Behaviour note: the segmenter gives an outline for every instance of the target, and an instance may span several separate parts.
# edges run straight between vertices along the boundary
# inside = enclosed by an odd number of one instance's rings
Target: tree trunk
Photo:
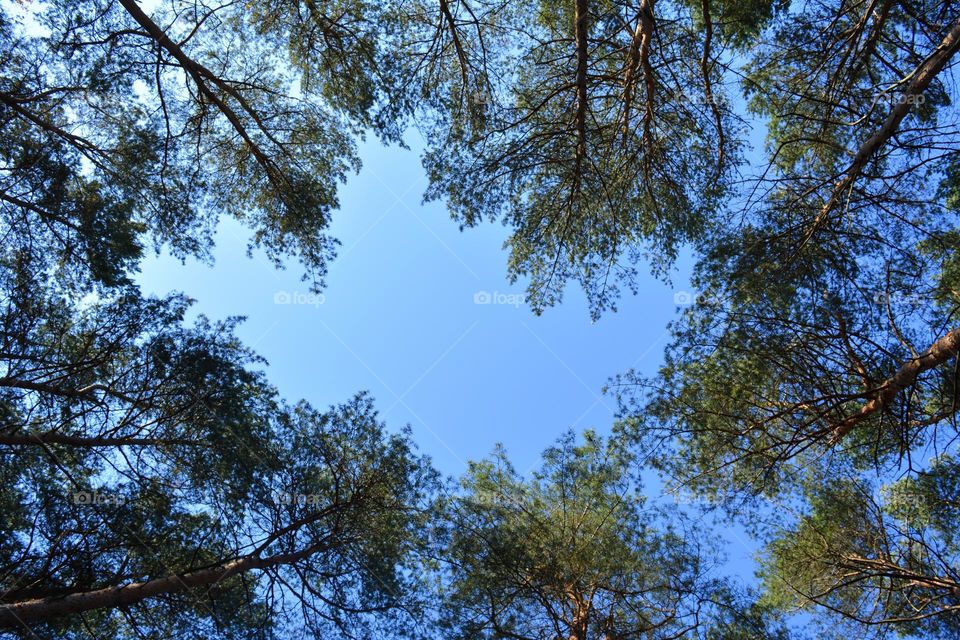
[[[808,241],[850,188],[870,159],[898,130],[901,122],[909,112],[914,102],[911,98],[921,95],[960,48],[960,19],[953,24],[941,43],[906,77],[911,79],[899,102],[895,104],[879,129],[865,141],[857,151],[851,164],[834,186],[826,202],[818,213],[814,222],[804,239],[803,244]]]
[[[589,12],[587,0],[575,0],[575,23],[574,35],[576,50],[576,75],[575,79],[576,95],[576,106],[575,125],[577,137],[577,150],[576,154],[578,163],[586,156],[586,127],[588,94],[587,85],[589,24]]]
[[[59,596],[0,605],[0,628],[29,628],[28,624],[46,622],[52,619],[98,609],[122,607],[136,604],[148,598],[177,593],[202,586],[212,586],[234,575],[256,569],[264,569],[274,566],[295,562],[327,548],[327,542],[322,542],[295,552],[262,558],[255,554],[249,555],[212,567],[182,574],[176,574],[145,581]]]
[[[856,413],[848,417],[834,427],[831,442],[836,443],[851,431],[857,425],[869,416],[880,410],[894,399],[896,395],[914,383],[921,374],[942,364],[960,353],[960,328],[955,328],[935,342],[926,352],[902,365],[898,371],[873,392],[873,397]]]

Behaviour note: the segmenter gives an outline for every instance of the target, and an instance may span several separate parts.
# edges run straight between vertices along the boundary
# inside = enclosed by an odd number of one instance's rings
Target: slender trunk
[[[327,543],[320,543],[295,552],[262,558],[254,554],[249,555],[212,567],[182,574],[176,574],[145,581],[59,596],[0,605],[0,628],[22,628],[32,623],[45,622],[52,619],[98,609],[122,607],[136,604],[148,598],[178,593],[194,588],[214,585],[234,575],[256,569],[260,570],[283,564],[288,564],[304,558],[325,548]]]
[[[134,446],[171,446],[175,445],[190,446],[207,446],[202,442],[195,440],[176,438],[128,437],[124,436],[116,437],[91,437],[73,436],[55,433],[38,433],[36,434],[0,434],[0,445],[14,446],[56,444],[90,448],[101,447]]]
[[[227,119],[246,144],[252,155],[264,169],[271,181],[278,177],[275,164],[254,140],[236,112],[215,92],[208,85],[208,81],[239,102],[244,111],[257,122],[261,131],[269,137],[268,133],[256,114],[239,93],[235,91],[214,73],[187,55],[178,44],[172,41],[163,30],[141,9],[136,0],[118,0],[130,15],[150,36],[158,45],[169,53],[195,82],[199,92],[212,102]]]
[[[654,26],[652,0],[641,0],[636,27],[631,41],[626,68],[624,75],[624,108],[623,125],[624,135],[628,135],[630,123],[630,114],[635,92],[635,76],[639,68],[643,66],[645,76],[650,74],[646,71],[649,67],[649,49]],[[652,95],[648,95],[648,105],[652,99]],[[646,82],[653,78],[645,78]],[[647,87],[649,93],[649,81]]]
[[[587,635],[590,607],[590,600],[582,595],[579,591],[571,587],[567,587],[566,593],[572,608],[572,616],[569,622],[570,635],[568,640],[586,640]]]
[[[713,27],[710,9],[710,0],[701,0],[701,7],[702,17],[704,21],[704,41],[701,62],[701,72],[703,76],[704,90],[704,97],[713,116],[717,134],[717,179],[722,172],[725,156],[725,137],[721,114],[713,90],[711,76],[711,52],[713,32]]]
[[[960,328],[955,328],[935,342],[926,352],[902,365],[898,371],[873,392],[873,397],[856,413],[848,417],[834,427],[831,439],[831,443],[836,443],[851,431],[866,418],[879,411],[893,400],[897,394],[914,384],[921,374],[942,364],[960,353]]]
[[[646,95],[645,107],[643,119],[643,143],[649,147],[652,142],[652,125],[654,117],[654,104],[655,82],[653,69],[650,59],[651,55],[650,51],[653,38],[655,25],[654,20],[654,0],[643,0],[640,9],[640,26],[642,30],[642,39],[640,45],[640,62],[643,69]]]
[[[588,94],[587,85],[589,25],[588,4],[587,0],[575,0],[575,25],[574,36],[576,48],[576,74],[575,78],[576,96],[576,106],[575,125],[577,137],[577,149],[576,153],[578,166],[586,155],[586,127]]]
[[[468,64],[467,57],[458,33],[456,21],[451,11],[447,0],[440,0],[440,7],[443,18],[448,23],[452,40],[460,68],[463,95],[466,95],[469,90]]]
[[[115,390],[104,384],[95,383],[79,389],[65,388],[42,382],[38,382],[5,376],[0,378],[0,387],[20,389],[64,397],[83,399],[95,399],[94,393],[98,391],[133,405],[144,408],[148,405],[126,394]]]
[[[939,46],[930,53],[907,77],[912,78],[898,103],[894,105],[884,122],[858,149],[851,164],[844,174],[834,185],[832,192],[816,217],[800,246],[808,241],[852,186],[854,182],[869,161],[877,152],[898,130],[901,122],[909,112],[916,98],[924,92],[933,80],[943,69],[960,48],[960,19],[953,25]]]

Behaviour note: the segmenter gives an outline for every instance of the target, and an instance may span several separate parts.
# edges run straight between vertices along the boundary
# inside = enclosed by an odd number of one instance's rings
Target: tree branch
[[[960,48],[960,19],[952,27],[943,40],[908,77],[913,77],[898,103],[894,105],[884,122],[858,149],[851,164],[842,177],[835,183],[832,191],[801,243],[800,248],[805,245],[850,188],[868,162],[874,155],[897,131],[901,122],[909,112],[915,100],[910,99],[922,94],[933,80],[943,69]]]
[[[914,383],[921,374],[942,364],[960,352],[960,328],[955,328],[937,340],[926,352],[904,364],[894,375],[873,391],[873,397],[856,413],[848,417],[834,427],[832,431],[831,443],[835,444],[866,418],[879,411],[893,400],[896,395]]]
[[[276,566],[295,562],[332,546],[326,538],[321,541],[297,551],[262,558],[256,554],[251,554],[209,568],[128,584],[74,593],[67,595],[0,605],[0,628],[20,628],[32,623],[45,622],[52,619],[98,609],[130,606],[149,598],[182,592],[192,588],[215,585],[232,576],[252,570],[263,570]]]

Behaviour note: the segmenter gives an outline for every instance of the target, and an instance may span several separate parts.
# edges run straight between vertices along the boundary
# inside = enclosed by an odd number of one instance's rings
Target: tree
[[[444,611],[451,635],[466,638],[526,638],[615,639],[694,638],[781,637],[782,630],[767,629],[768,620],[736,598],[731,587],[715,576],[717,558],[706,551],[711,543],[677,513],[665,514],[647,505],[638,483],[636,461],[617,443],[587,432],[580,445],[570,433],[545,452],[542,467],[525,479],[516,472],[500,448],[489,459],[471,464],[459,494],[451,498],[449,506],[449,579]]]
[[[0,124],[4,170],[0,183],[0,219],[8,250],[29,251],[48,246],[45,268],[76,280],[82,278],[109,285],[124,282],[148,244],[168,248],[179,257],[207,255],[217,217],[225,213],[244,221],[252,230],[252,246],[262,247],[278,266],[285,255],[297,256],[318,288],[336,243],[324,233],[337,202],[336,188],[350,170],[358,169],[353,140],[368,129],[387,141],[399,141],[401,118],[408,110],[396,84],[406,79],[383,54],[399,21],[378,3],[274,3],[248,11],[242,3],[163,2],[149,15],[135,0],[79,2],[51,2],[18,11],[6,6],[0,17]]]
[[[297,255],[318,287],[335,244],[324,232],[336,202],[336,186],[357,163],[353,140],[369,129],[387,141],[397,141],[407,101],[396,92],[406,78],[384,54],[399,16],[376,3],[276,3],[250,11],[244,4],[164,3],[148,12],[137,3],[88,1],[4,6],[0,14],[0,155],[0,225],[4,240],[0,253],[0,391],[3,533],[0,543],[0,633],[29,637],[271,637],[300,630],[360,636],[386,625],[417,633],[416,608],[421,604],[420,573],[411,569],[427,541],[418,536],[428,518],[434,473],[413,450],[407,433],[388,433],[364,394],[322,413],[303,403],[287,406],[258,369],[263,363],[232,334],[238,320],[184,322],[189,303],[180,295],[145,300],[131,281],[144,250],[152,244],[182,257],[207,255],[217,217],[225,213],[247,222],[258,245],[277,263],[288,254]]]
[[[288,406],[251,366],[259,361],[231,334],[235,322],[213,323],[201,318],[192,329],[182,326],[183,298],[141,299],[134,289],[119,290],[114,297],[86,304],[48,296],[37,283],[6,302],[3,318],[6,375],[0,378],[3,538],[0,554],[0,628],[27,637],[166,637],[202,633],[207,637],[273,637],[280,630],[302,627],[317,633],[334,629],[348,637],[360,636],[382,623],[414,628],[420,588],[411,567],[429,542],[419,535],[429,514],[435,472],[413,452],[408,433],[390,434],[378,420],[370,399],[362,395],[323,413],[304,403]]]
[[[658,462],[675,480],[717,500],[747,499],[729,503],[737,511],[758,495],[778,501],[766,515],[798,514],[777,523],[768,540],[772,554],[770,583],[799,597],[885,633],[950,629],[955,611],[955,549],[899,518],[902,514],[879,498],[865,499],[874,488],[937,474],[933,461],[956,454],[957,285],[956,181],[957,121],[949,92],[960,39],[960,17],[950,3],[816,2],[778,16],[758,38],[743,68],[750,109],[768,124],[767,156],[736,214],[739,223],[713,232],[703,243],[693,283],[703,294],[675,326],[666,364],[655,381],[628,376],[620,380],[627,428],[648,446],[669,442]],[[911,550],[921,544],[932,554],[920,562]]]
[[[431,181],[427,198],[446,198],[454,217],[465,227],[487,220],[501,220],[513,229],[508,241],[510,278],[529,277],[529,300],[536,311],[559,301],[566,282],[573,279],[584,287],[594,315],[615,303],[618,283],[632,285],[637,260],[646,259],[655,271],[664,275],[681,245],[701,238],[730,187],[739,158],[739,126],[724,84],[725,51],[734,37],[721,40],[712,27],[741,36],[754,29],[772,12],[771,3],[727,4],[672,2],[579,2],[563,3],[544,1],[482,23],[478,37],[503,38],[501,57],[487,60],[481,116],[456,104],[430,133],[431,145],[424,161]]]
[[[957,505],[957,465],[952,459],[935,462],[930,471],[884,487],[871,487],[856,477],[831,482],[810,491],[810,508],[792,527],[771,541],[764,555],[763,575],[767,588],[767,600],[778,609],[812,609],[817,605],[839,613],[856,624],[851,630],[872,636],[955,637],[959,630],[957,613],[960,609],[960,576],[956,570],[960,555],[956,535]]]
[[[957,607],[956,484],[958,329],[958,128],[950,93],[960,39],[960,15],[950,2],[653,2],[514,3],[482,0],[388,3],[352,0],[203,4],[172,0],[149,11],[133,0],[53,1],[28,10],[9,2],[0,11],[0,292],[2,512],[0,625],[12,632],[52,637],[205,635],[266,637],[299,628],[365,635],[419,604],[434,474],[402,435],[388,435],[363,396],[324,413],[283,403],[231,332],[236,321],[184,323],[186,299],[143,299],[131,279],[150,246],[182,256],[207,256],[219,215],[239,217],[275,264],[294,254],[319,288],[336,242],[326,234],[339,183],[357,165],[354,142],[368,132],[396,143],[413,116],[427,137],[428,198],[446,198],[462,226],[496,218],[511,227],[509,275],[527,278],[534,310],[556,303],[569,280],[580,281],[595,316],[615,303],[618,286],[631,285],[641,257],[663,276],[684,245],[699,252],[694,284],[707,293],[676,322],[666,364],[656,380],[622,379],[623,432],[670,477],[763,527],[766,597],[745,610],[727,584],[707,578],[700,534],[643,505],[623,442],[562,440],[530,481],[516,475],[502,456],[474,466],[449,513],[453,559],[464,571],[447,576],[446,625],[459,634],[581,637],[694,634],[746,638],[762,630],[770,608],[814,607],[881,634],[955,635]],[[744,125],[767,127],[766,158],[745,168]],[[749,111],[737,111],[737,81]]]
[[[251,11],[241,4],[165,3],[149,13],[137,3],[91,1],[4,7],[0,13],[0,152],[4,161],[0,183],[2,370],[0,389],[3,533],[0,543],[0,633],[28,637],[271,637],[300,630],[357,637],[395,626],[392,635],[415,635],[422,578],[412,566],[428,541],[419,536],[428,520],[434,472],[413,451],[408,434],[388,434],[365,395],[325,412],[284,404],[255,368],[262,363],[233,336],[234,320],[183,325],[188,302],[181,296],[144,300],[130,281],[146,246],[166,247],[181,257],[207,254],[216,217],[228,212],[253,227],[253,242],[277,262],[290,253],[298,255],[318,287],[335,243],[323,233],[336,202],[336,185],[357,164],[352,141],[369,128],[386,141],[399,141],[400,123],[411,101],[398,92],[410,76],[393,62],[391,40],[401,25],[399,13],[378,3],[277,3]]]

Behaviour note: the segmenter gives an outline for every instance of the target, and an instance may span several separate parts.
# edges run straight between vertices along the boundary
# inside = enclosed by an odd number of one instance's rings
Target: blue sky
[[[372,392],[382,417],[392,429],[410,424],[416,441],[444,475],[460,476],[468,460],[483,458],[502,442],[519,472],[525,473],[538,464],[540,453],[567,429],[609,431],[614,419],[615,401],[601,392],[609,377],[632,368],[653,375],[662,360],[667,324],[678,313],[673,294],[688,290],[690,257],[680,259],[670,285],[644,274],[636,296],[625,293],[616,313],[608,312],[592,324],[583,293],[572,284],[563,303],[536,317],[521,301],[525,283],[509,284],[506,279],[505,227],[493,223],[461,232],[441,203],[421,204],[426,181],[416,150],[386,148],[371,140],[360,147],[364,168],[343,186],[331,232],[343,245],[331,266],[322,298],[311,297],[295,260],[279,272],[262,255],[246,256],[247,232],[237,221],[225,220],[218,230],[213,266],[192,260],[184,264],[166,254],[144,261],[140,282],[145,292],[161,295],[177,289],[196,299],[194,310],[215,319],[241,314],[247,317],[238,332],[243,341],[269,361],[268,376],[287,400],[305,399],[319,407],[341,402],[363,389]],[[750,547],[741,533],[725,528],[732,568],[748,577]],[[478,305],[474,297],[487,293],[492,302]]]
[[[524,283],[509,284],[506,279],[505,228],[495,223],[461,232],[442,203],[420,204],[426,181],[416,151],[382,147],[372,140],[360,148],[365,167],[341,189],[341,210],[335,213],[331,233],[343,243],[330,271],[322,297],[312,297],[295,261],[279,272],[262,255],[246,256],[246,230],[232,219],[219,225],[213,266],[162,255],[144,262],[140,282],[146,292],[160,295],[176,289],[198,300],[194,309],[215,319],[238,314],[248,317],[239,332],[243,341],[269,360],[268,376],[288,401],[303,398],[321,407],[338,402],[365,388],[374,395],[383,418],[394,428],[409,422],[420,445],[444,474],[460,474],[466,461],[487,455],[498,441],[505,445],[520,472],[535,464],[540,452],[567,428],[610,430],[615,402],[600,391],[610,376],[633,367],[652,374],[662,358],[666,325],[675,314],[674,291],[685,288],[684,259],[672,287],[649,276],[642,279],[638,296],[625,296],[617,313],[608,313],[592,324],[582,291],[571,285],[563,303],[536,317],[522,301]],[[478,305],[485,293],[492,302]]]

